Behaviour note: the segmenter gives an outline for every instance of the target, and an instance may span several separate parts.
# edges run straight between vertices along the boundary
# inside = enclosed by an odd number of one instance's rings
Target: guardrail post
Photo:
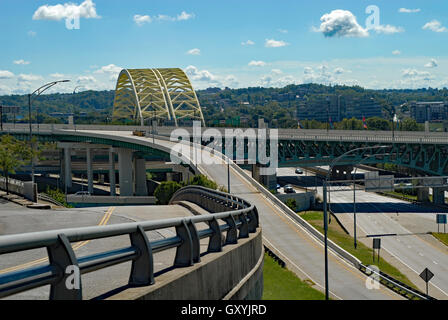
[[[246,214],[242,213],[239,216],[239,221],[240,219],[241,223],[239,230],[239,238],[248,238],[249,236],[248,225],[247,218]]]
[[[131,272],[129,280],[129,285],[136,286],[144,286],[154,284],[154,269],[152,249],[149,241],[145,232],[141,226],[138,226],[136,232],[130,234],[131,245],[138,250],[138,257],[134,260],[132,262]]]
[[[193,243],[189,228],[187,225],[186,220],[183,220],[179,226],[176,226],[176,232],[177,236],[181,238],[182,243],[177,249],[174,264],[175,267],[187,267],[193,265]]]
[[[58,280],[51,284],[50,291],[50,300],[82,300],[82,294],[81,275],[76,256],[68,239],[64,234],[59,234],[56,242],[52,245],[47,247],[48,256],[50,265],[55,267],[60,271],[60,276]]]
[[[214,216],[213,220],[209,221],[209,225],[213,232],[213,234],[210,238],[208,248],[208,252],[221,252],[222,250],[222,234],[217,220]]]
[[[197,263],[200,262],[200,242],[199,235],[196,228],[195,224],[190,220],[187,221],[187,226],[188,226],[192,241],[193,257],[193,263]]]
[[[249,232],[255,232],[258,226],[259,226],[258,219],[258,214],[257,209],[258,208],[254,207],[255,208],[248,213],[250,219],[249,224]]]
[[[238,234],[235,220],[233,216],[231,214],[228,219],[227,217],[225,220],[227,224],[228,224],[230,228],[227,232],[226,240],[226,244],[237,244],[237,242]]]

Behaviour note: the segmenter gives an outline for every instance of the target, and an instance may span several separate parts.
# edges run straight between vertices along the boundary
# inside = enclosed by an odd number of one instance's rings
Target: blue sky
[[[20,0],[0,0],[0,94],[28,93],[47,81],[71,78],[71,83],[58,85],[52,91],[71,92],[78,85],[80,90],[93,89],[113,89],[119,71],[123,68],[180,67],[188,73],[196,88],[215,86],[224,87],[271,86],[278,87],[293,83],[356,84],[369,88],[411,88],[448,86],[448,59],[446,54],[448,45],[448,2],[440,0],[424,1],[364,1],[239,0],[214,1],[210,0],[166,1],[120,0],[51,0],[42,1]],[[66,28],[66,19],[74,13],[80,17],[79,29]],[[377,6],[366,14],[366,7]]]

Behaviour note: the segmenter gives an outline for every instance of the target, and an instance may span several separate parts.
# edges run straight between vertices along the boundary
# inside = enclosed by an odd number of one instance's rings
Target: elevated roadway
[[[263,228],[264,241],[288,258],[288,262],[294,265],[303,278],[313,281],[321,291],[324,287],[324,267],[323,260],[324,252],[322,243],[315,238],[302,227],[289,217],[278,207],[269,200],[254,187],[252,183],[239,174],[235,169],[231,168],[230,172],[231,192],[246,199],[257,206],[260,217],[260,221]],[[329,278],[331,295],[335,299],[366,299],[370,300],[387,299],[401,299],[401,297],[381,286],[379,290],[370,290],[366,288],[367,277],[332,251],[329,256],[330,273]],[[176,143],[162,139],[155,138],[153,143],[153,139],[134,136],[128,131],[79,131],[75,132],[71,131],[59,132],[59,134],[78,135],[136,144],[156,148],[168,152],[174,147]],[[227,165],[221,160],[216,164],[207,165],[203,162],[211,163],[216,158],[207,151],[202,151],[197,151],[202,153],[203,163],[196,165],[199,171],[205,174],[222,186],[227,186]]]

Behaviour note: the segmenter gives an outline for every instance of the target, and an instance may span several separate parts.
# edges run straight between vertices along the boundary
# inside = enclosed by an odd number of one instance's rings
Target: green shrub
[[[63,205],[68,208],[70,208],[73,206],[67,204],[66,200],[66,196],[61,190],[57,189],[52,189],[48,186],[47,185],[46,194]]]
[[[294,211],[296,211],[297,205],[296,200],[294,199],[287,199],[285,203],[288,207]]]
[[[157,199],[157,203],[161,205],[167,205],[174,194],[177,191],[182,187],[179,183],[172,181],[165,181],[160,184],[154,191],[154,195]]]
[[[188,180],[187,182],[182,183],[182,186],[187,186],[191,185],[202,186],[211,189],[215,190],[219,188],[218,187],[217,183],[212,180],[208,179],[206,176],[202,175],[196,175]]]

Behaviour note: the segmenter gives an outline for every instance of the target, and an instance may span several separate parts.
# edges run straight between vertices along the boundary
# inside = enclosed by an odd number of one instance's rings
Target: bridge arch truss
[[[157,69],[123,69],[120,73],[117,82],[115,93],[113,112],[113,120],[125,120],[140,123],[138,124],[143,125],[149,120],[154,120],[161,119],[174,121],[177,127],[179,120],[185,119],[200,120],[205,127],[205,122],[199,101],[192,85],[187,75],[180,68],[159,68]]]

